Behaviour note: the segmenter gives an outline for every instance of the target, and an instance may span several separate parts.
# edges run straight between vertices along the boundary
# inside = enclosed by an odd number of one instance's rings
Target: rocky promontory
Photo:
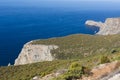
[[[89,26],[94,26],[99,27],[99,31],[95,34],[103,35],[107,35],[120,34],[120,18],[107,18],[104,23],[102,22],[97,22],[92,20],[88,20],[84,23]]]
[[[15,64],[13,65],[20,65],[32,63],[46,61],[50,61],[54,60],[54,58],[51,53],[51,50],[59,48],[57,47],[59,46],[51,45],[42,45],[38,44],[38,45],[31,44],[32,40],[31,42],[26,43],[23,48],[18,57],[15,61]]]

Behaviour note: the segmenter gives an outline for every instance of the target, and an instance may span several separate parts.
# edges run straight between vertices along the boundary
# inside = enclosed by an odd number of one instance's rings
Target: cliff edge
[[[91,26],[95,26],[100,28],[99,32],[97,32],[97,34],[102,35],[107,35],[120,34],[120,18],[107,18],[104,23],[100,22],[98,22],[91,20],[87,20],[85,23],[86,25]]]
[[[54,58],[51,53],[50,51],[54,49],[57,49],[58,47],[59,46],[51,45],[39,45],[41,44],[35,45],[31,44],[32,40],[31,42],[26,43],[23,48],[18,57],[15,61],[15,64],[13,65],[20,65],[32,63],[46,61],[50,61],[54,60]]]

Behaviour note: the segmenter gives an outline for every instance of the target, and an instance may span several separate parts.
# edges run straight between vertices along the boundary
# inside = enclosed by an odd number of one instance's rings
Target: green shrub
[[[69,74],[73,74],[70,76],[74,78],[74,77],[78,78],[76,77],[81,77],[82,74],[84,74],[84,67],[79,64],[80,63],[74,62],[70,65],[68,72]]]
[[[102,56],[100,60],[100,64],[109,63],[110,61],[110,59],[106,56]]]
[[[117,52],[117,50],[116,49],[112,49],[111,52],[113,54]]]
[[[53,80],[72,80],[76,79],[74,80],[81,78],[83,74],[84,75],[88,73],[85,71],[88,71],[87,67],[82,66],[81,64],[77,62],[73,62],[69,67],[67,72],[59,77]]]

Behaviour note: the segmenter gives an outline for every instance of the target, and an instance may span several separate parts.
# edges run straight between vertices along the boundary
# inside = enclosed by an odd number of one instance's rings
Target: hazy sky
[[[0,0],[0,6],[14,6],[29,7],[45,7],[49,8],[64,9],[72,9],[87,10],[107,10],[105,9],[110,10],[120,10],[120,0]]]

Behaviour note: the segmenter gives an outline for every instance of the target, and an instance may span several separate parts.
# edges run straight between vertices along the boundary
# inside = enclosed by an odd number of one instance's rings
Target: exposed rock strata
[[[116,34],[120,34],[120,18],[107,18],[104,23],[100,22],[92,21],[94,20],[87,20],[85,23],[86,25],[91,26],[95,26],[100,28],[99,32],[96,34],[103,35],[109,35]]]
[[[107,80],[120,80],[120,73],[119,73],[115,75],[109,79]]]
[[[112,78],[116,78],[116,76],[119,76],[119,75],[115,75],[120,71],[118,71],[120,66],[120,62],[119,61],[116,61],[111,63],[102,64],[94,68],[91,70],[92,75],[88,77],[85,77],[82,80],[113,80]],[[113,77],[111,77],[111,74]],[[115,72],[115,74],[113,74]],[[117,71],[118,71],[118,72]],[[108,77],[109,76],[109,77]],[[116,79],[117,80],[117,79]]]
[[[112,72],[108,75],[101,79],[102,80],[120,80],[120,69],[118,67],[118,69]]]
[[[54,60],[54,58],[50,52],[51,50],[59,48],[57,47],[59,46],[51,45],[37,45],[29,44],[32,42],[28,42],[30,43],[25,44],[21,52],[18,57],[15,61],[15,64],[13,65],[20,65],[32,63],[46,61],[50,61]]]

